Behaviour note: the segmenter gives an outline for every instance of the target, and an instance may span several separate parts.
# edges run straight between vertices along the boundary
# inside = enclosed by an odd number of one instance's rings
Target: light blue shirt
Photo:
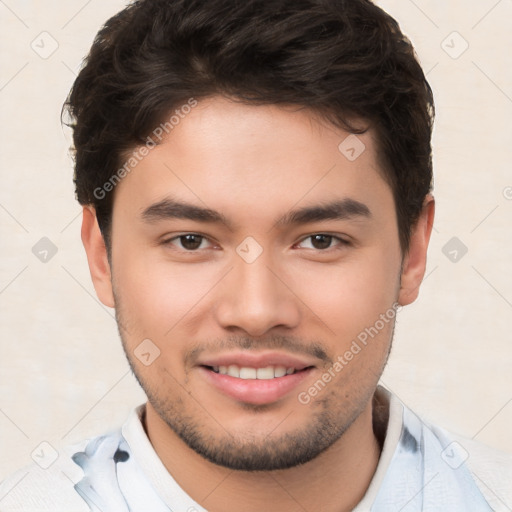
[[[457,442],[445,431],[423,421],[390,392],[379,385],[375,395],[375,432],[385,432],[383,447],[377,467],[366,493],[353,512],[512,512],[512,456],[459,437]],[[142,420],[146,405],[142,405],[132,410],[129,418],[118,431],[81,442],[73,447],[63,447],[57,458],[50,467],[34,464],[23,468],[0,483],[0,511],[6,512],[207,512],[177,484],[159,458],[145,432]]]
[[[444,430],[428,425],[402,403],[402,427],[398,442],[390,459],[371,507],[371,512],[492,512],[492,508],[481,493],[466,464],[468,453],[457,441],[452,441]],[[200,512],[205,510],[183,492],[184,501],[189,503],[188,508],[176,508],[166,505],[154,489],[137,462],[123,433],[121,431],[91,440],[83,451],[75,453],[71,458],[83,469],[84,477],[74,486],[76,491],[88,505],[92,512],[133,512],[137,511],[166,512],[171,511]],[[358,506],[355,510],[364,510]]]

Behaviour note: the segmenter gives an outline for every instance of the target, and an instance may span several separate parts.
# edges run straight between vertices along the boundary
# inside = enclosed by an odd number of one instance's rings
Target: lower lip
[[[217,388],[221,392],[241,402],[257,405],[269,404],[277,401],[299,386],[302,381],[310,374],[313,368],[309,368],[290,375],[271,379],[243,379],[217,373],[204,367],[199,367],[199,369],[210,384]]]

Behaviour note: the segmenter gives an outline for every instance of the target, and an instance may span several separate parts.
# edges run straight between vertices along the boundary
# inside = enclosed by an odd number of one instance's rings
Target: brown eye
[[[340,249],[351,244],[349,242],[337,236],[322,233],[318,233],[305,237],[298,245],[302,248],[311,249],[319,251],[323,251],[327,252],[328,249]]]
[[[180,250],[183,252],[194,252],[198,249],[203,249],[208,246],[209,240],[205,236],[193,233],[187,233],[182,235],[176,236],[170,239],[162,241],[163,245],[170,246],[174,249]]]
[[[312,246],[316,249],[326,249],[330,247],[332,242],[333,237],[329,235],[321,234],[311,235],[311,242]]]
[[[183,248],[191,251],[199,248],[204,238],[202,236],[194,234],[181,235],[183,236],[178,237]]]

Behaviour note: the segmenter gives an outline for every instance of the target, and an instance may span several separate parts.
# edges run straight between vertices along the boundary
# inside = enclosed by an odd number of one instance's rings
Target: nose
[[[217,321],[223,328],[231,331],[241,329],[249,335],[256,337],[260,336],[277,327],[286,328],[294,328],[299,324],[300,314],[299,305],[300,301],[293,292],[293,285],[291,279],[275,268],[271,261],[262,254],[255,262],[248,263],[241,258],[236,258],[233,269],[229,272],[221,284],[214,309]]]

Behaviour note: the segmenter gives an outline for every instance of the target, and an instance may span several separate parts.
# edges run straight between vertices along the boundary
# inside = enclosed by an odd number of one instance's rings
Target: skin
[[[174,129],[169,137],[147,155],[115,189],[110,265],[93,208],[84,207],[82,235],[96,292],[105,305],[115,308],[123,344],[133,370],[148,396],[145,429],[159,457],[180,486],[204,507],[213,512],[248,511],[350,510],[362,499],[377,465],[381,449],[372,429],[372,397],[390,351],[394,321],[390,321],[307,405],[298,401],[298,393],[309,389],[350,347],[356,336],[390,309],[395,301],[404,306],[415,300],[425,271],[427,250],[434,213],[434,199],[427,195],[421,215],[412,231],[409,252],[404,256],[400,248],[395,208],[391,190],[380,174],[372,130],[358,136],[367,149],[352,163],[337,148],[349,134],[304,109],[276,106],[249,106],[216,96],[202,101]],[[297,388],[270,404],[258,405],[234,399],[211,386],[198,362],[231,352],[296,354],[314,366]],[[288,225],[276,222],[292,210],[347,198],[366,204],[371,214]],[[221,212],[226,222],[213,223],[173,218],[143,219],[142,211],[170,196],[180,201]],[[160,349],[160,356],[147,367],[134,356],[134,350],[146,338]],[[235,250],[247,236],[254,237],[263,252],[249,264]],[[190,233],[202,235],[199,248],[191,251],[178,236]],[[325,233],[335,237],[319,248],[310,236]],[[231,468],[240,467],[267,468],[256,472]],[[304,463],[297,466],[296,454],[300,452]]]

